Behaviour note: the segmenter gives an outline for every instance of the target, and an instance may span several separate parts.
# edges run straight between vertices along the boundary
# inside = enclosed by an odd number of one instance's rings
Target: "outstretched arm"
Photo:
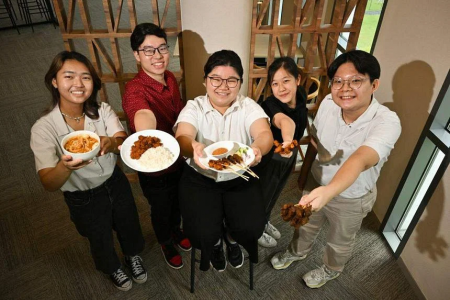
[[[287,146],[285,145],[290,145],[293,140],[293,139],[295,132],[295,124],[293,120],[289,117],[283,113],[278,113],[274,115],[273,120],[273,124],[278,128],[281,130],[283,141],[279,141],[283,143],[283,147]]]
[[[302,197],[299,203],[300,205],[312,204],[312,211],[317,211],[327,204],[331,199],[344,191],[354,183],[360,174],[362,172],[370,168],[378,163],[379,159],[378,153],[373,149],[367,146],[361,146],[348,158],[335,175],[328,185],[319,187],[315,189],[309,194]]]
[[[267,154],[270,150],[273,144],[273,137],[268,122],[266,118],[262,118],[253,122],[250,128],[250,133],[254,141],[251,146],[255,154],[255,160],[251,163],[251,167],[261,161],[263,155]]]

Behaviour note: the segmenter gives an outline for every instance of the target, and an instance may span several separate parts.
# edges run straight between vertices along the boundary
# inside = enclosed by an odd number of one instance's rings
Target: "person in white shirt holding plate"
[[[181,112],[175,125],[177,139],[180,145],[182,155],[189,158],[180,183],[180,205],[185,232],[194,247],[201,250],[201,258],[200,269],[206,271],[210,264],[219,272],[224,271],[228,262],[235,268],[242,266],[244,259],[239,243],[248,251],[250,260],[256,263],[258,259],[258,239],[264,230],[265,216],[260,184],[257,178],[250,176],[249,182],[233,173],[225,173],[213,171],[199,161],[204,155],[204,148],[219,141],[232,141],[247,145],[254,152],[255,158],[249,166],[257,165],[261,160],[262,155],[268,153],[272,146],[273,140],[268,118],[261,107],[253,100],[238,93],[242,84],[243,70],[240,58],[234,51],[222,50],[211,55],[204,67],[204,77],[207,94],[189,101]],[[223,246],[225,240],[228,259],[226,261]]]

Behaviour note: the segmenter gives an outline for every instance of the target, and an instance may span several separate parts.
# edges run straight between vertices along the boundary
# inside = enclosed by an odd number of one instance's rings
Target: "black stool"
[[[22,19],[25,19],[26,24],[31,26],[33,33],[34,31],[33,24],[34,24],[30,16],[36,14],[41,14],[41,17],[45,17],[46,21],[50,22],[54,22],[53,17],[52,7],[48,7],[48,2],[41,0],[18,0],[19,11]],[[55,24],[52,25],[56,28]]]
[[[17,30],[18,34],[20,34],[20,32],[17,25],[15,21],[17,18],[13,5],[12,6],[11,0],[2,0],[2,1],[0,5],[0,19],[4,19],[9,18],[11,22],[13,27]],[[1,17],[1,15],[5,15],[3,14],[9,15],[6,17]]]
[[[191,252],[191,273],[190,292],[194,294],[195,282],[195,264],[196,262],[200,262],[200,260],[197,260],[195,255],[196,253],[196,248],[192,247]],[[248,257],[244,257],[246,258],[244,259],[249,261],[249,289],[253,291],[253,262],[250,261]]]

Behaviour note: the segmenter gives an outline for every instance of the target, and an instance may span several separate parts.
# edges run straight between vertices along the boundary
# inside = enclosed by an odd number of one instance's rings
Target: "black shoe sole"
[[[244,263],[244,255],[241,251],[242,257],[242,261],[239,265],[235,266],[228,260],[228,261],[232,267],[236,269],[242,267]]]

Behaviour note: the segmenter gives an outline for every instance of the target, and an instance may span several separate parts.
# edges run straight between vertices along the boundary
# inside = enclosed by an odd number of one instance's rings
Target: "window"
[[[387,0],[368,0],[365,12],[357,45],[357,49],[365,51],[369,53],[373,53],[373,51],[376,39],[381,23],[384,12],[387,2]],[[336,57],[343,53],[347,47],[349,35],[348,31],[340,34],[338,42],[338,47]],[[347,24],[351,24],[353,19],[354,10],[348,19]]]
[[[450,159],[450,133],[447,128],[450,121],[449,117],[450,113],[450,72],[449,72],[436,101],[404,174],[398,187],[388,211],[383,221],[381,228],[382,233],[386,239],[393,251],[395,256],[399,256],[421,216],[427,204],[448,166]]]

